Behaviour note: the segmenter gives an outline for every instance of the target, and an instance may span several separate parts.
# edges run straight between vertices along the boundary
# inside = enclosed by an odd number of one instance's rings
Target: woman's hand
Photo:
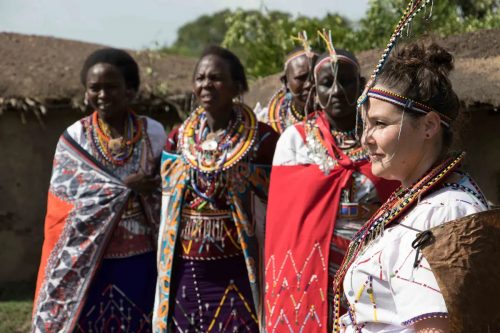
[[[154,175],[146,175],[141,169],[139,172],[135,173],[129,175],[123,179],[124,184],[131,189],[139,194],[146,195],[151,193],[159,188],[161,184],[161,179],[158,174]]]

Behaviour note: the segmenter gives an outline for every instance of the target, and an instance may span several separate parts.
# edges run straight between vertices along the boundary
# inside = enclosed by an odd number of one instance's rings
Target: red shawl
[[[382,203],[396,186],[395,182],[384,181],[372,175],[370,163],[365,160],[353,163],[335,144],[328,123],[322,113],[315,120],[328,145],[327,149],[331,157],[334,151],[342,157],[327,176],[314,164],[272,167],[266,226],[265,259],[265,319],[268,332],[328,332],[328,268],[331,242],[341,249],[347,249],[348,243],[345,239],[333,236],[333,232],[342,190],[346,185],[355,171],[362,173],[373,182]],[[305,142],[304,122],[295,126]],[[340,264],[342,255],[332,259],[335,263]]]

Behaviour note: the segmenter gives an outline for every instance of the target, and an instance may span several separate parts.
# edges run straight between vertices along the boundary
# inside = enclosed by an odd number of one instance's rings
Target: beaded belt
[[[238,240],[236,228],[232,218],[232,214],[229,210],[209,211],[204,211],[200,212],[184,208],[182,212],[182,217],[180,237],[181,249],[180,254],[184,259],[197,260],[212,260],[223,259],[243,254]]]

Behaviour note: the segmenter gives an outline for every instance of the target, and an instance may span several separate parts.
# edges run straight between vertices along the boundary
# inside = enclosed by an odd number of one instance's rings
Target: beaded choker
[[[128,111],[128,116],[124,123],[124,133],[125,137],[112,138],[109,126],[103,120],[99,118],[97,112],[93,113],[91,122],[92,134],[92,139],[100,155],[108,162],[119,166],[124,165],[133,153],[135,143],[142,137],[142,127],[137,117],[132,110]]]
[[[335,276],[333,283],[334,295],[334,317],[333,332],[340,332],[340,301],[342,289],[342,283],[347,271],[362,250],[381,235],[386,227],[396,221],[422,197],[428,194],[443,182],[452,172],[458,168],[463,160],[465,153],[462,153],[457,156],[451,157],[429,171],[422,178],[409,188],[396,190],[386,202],[375,213],[356,234],[350,244],[347,252],[340,267]]]
[[[409,110],[419,113],[424,114],[431,112],[436,112],[440,116],[442,125],[449,129],[450,125],[451,119],[445,115],[424,104],[410,99],[390,91],[381,89],[370,88],[367,93],[367,96],[373,98],[384,101],[403,108]]]
[[[304,119],[304,115],[300,114],[300,113],[293,104],[291,96],[287,94],[282,90],[279,90],[271,99],[268,105],[268,115],[269,123],[272,128],[279,133],[282,133],[286,128],[299,122]]]
[[[235,104],[234,110],[234,118],[225,130],[219,133],[211,133],[208,127],[206,114],[204,109],[200,107],[187,119],[183,128],[180,140],[180,145],[183,157],[190,167],[199,172],[208,174],[228,170],[237,163],[249,152],[252,147],[257,134],[257,120],[255,115],[249,107],[243,104]]]

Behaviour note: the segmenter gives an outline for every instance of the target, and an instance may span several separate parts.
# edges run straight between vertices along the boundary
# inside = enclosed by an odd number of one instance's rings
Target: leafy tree
[[[291,38],[305,30],[310,38],[314,47],[320,50],[324,49],[322,43],[315,39],[316,33],[319,29],[326,28],[332,29],[332,38],[338,41],[341,46],[352,36],[352,30],[348,21],[339,15],[327,15],[323,20],[300,16],[294,19],[291,15],[277,11],[246,11],[238,10],[234,14],[228,15],[226,21],[229,27],[223,42],[224,46],[233,49],[243,61],[250,77],[259,77],[282,71],[284,56],[298,43]]]
[[[195,20],[184,25],[177,31],[177,38],[173,45],[162,50],[169,53],[175,53],[190,56],[196,56],[200,54],[207,45],[212,44],[220,45],[228,28],[226,21],[226,16],[231,13],[229,10],[224,10],[211,15],[204,15]]]
[[[234,12],[227,10],[210,15],[205,15],[192,22],[188,23],[179,29],[177,39],[171,47],[162,50],[166,52],[194,56],[198,56],[207,44],[220,44],[233,50],[240,58],[245,66],[250,78],[260,77],[282,71],[284,56],[298,43],[291,38],[305,29],[314,48],[323,51],[325,46],[316,36],[317,29],[331,29],[334,46],[357,52],[363,50],[384,47],[398,20],[408,3],[408,0],[370,0],[368,10],[365,15],[356,25],[356,30],[354,24],[339,14],[327,14],[322,18],[310,18],[303,16],[294,17],[286,12],[262,10],[238,10]],[[457,0],[447,1],[435,0],[428,5],[423,14],[417,16],[408,31],[408,35],[419,36],[430,31],[442,36],[488,28],[500,28],[500,0]]]
[[[498,10],[500,0],[467,0],[445,1],[434,0],[426,8],[424,14],[417,16],[414,22],[409,29],[414,35],[419,35],[429,31],[436,33],[441,36],[476,30],[483,28],[491,28],[500,27],[500,14]],[[397,18],[401,16],[408,2],[407,0],[370,0],[368,10],[365,17],[360,22],[360,30],[357,31],[355,39],[358,43],[353,47],[359,50],[379,47],[383,47],[387,41],[388,37],[394,29]]]

